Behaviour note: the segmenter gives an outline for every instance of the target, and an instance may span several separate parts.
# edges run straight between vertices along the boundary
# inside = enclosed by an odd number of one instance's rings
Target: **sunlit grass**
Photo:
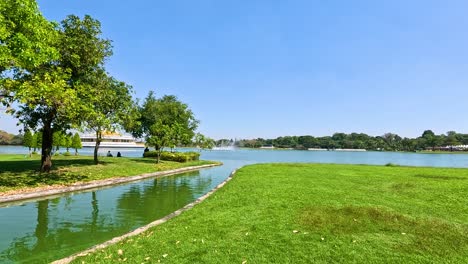
[[[113,263],[124,260],[128,263],[359,263],[466,263],[468,256],[468,169],[397,167],[349,165],[295,164],[265,164],[250,166],[240,169],[228,184],[199,205],[166,223],[151,229],[144,234],[136,236],[86,257],[77,259],[75,263]]]
[[[0,192],[10,191],[19,189],[30,188],[52,185],[64,185],[76,182],[82,182],[105,179],[114,177],[133,176],[141,174],[192,166],[214,163],[209,161],[198,161],[183,163],[162,161],[158,164],[152,159],[118,157],[99,157],[100,164],[94,166],[93,157],[87,156],[53,156],[53,168],[50,173],[40,173],[40,155],[35,155],[31,157],[23,155],[6,155],[2,154],[0,157]]]

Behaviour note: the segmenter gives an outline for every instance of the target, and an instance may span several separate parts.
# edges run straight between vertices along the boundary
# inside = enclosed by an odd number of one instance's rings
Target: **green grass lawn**
[[[75,263],[113,263],[124,260],[128,263],[235,263],[468,263],[468,169],[369,166],[361,165],[282,164],[266,164],[244,167],[238,171],[232,181],[199,205],[177,217],[144,233],[85,257],[77,259]]]
[[[31,158],[23,155],[0,154],[0,192],[10,191],[19,189],[39,187],[50,185],[60,185],[69,184],[80,181],[83,182],[125,176],[133,176],[145,173],[174,169],[185,167],[215,163],[208,161],[198,161],[183,163],[163,161],[157,165],[154,159],[133,158],[99,157],[100,165],[94,165],[93,157],[87,156],[54,156],[52,161],[53,163],[53,170],[49,173],[39,173],[40,163],[40,155],[35,155]]]

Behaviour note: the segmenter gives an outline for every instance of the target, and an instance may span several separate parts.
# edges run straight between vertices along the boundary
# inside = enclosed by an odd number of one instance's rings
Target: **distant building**
[[[102,140],[99,147],[108,148],[113,148],[111,147],[120,148],[143,148],[145,144],[141,143],[137,143],[135,138],[129,135],[122,135],[118,133],[112,132],[103,132],[102,136]],[[96,135],[92,134],[85,134],[80,136],[81,142],[83,147],[94,147],[96,143]]]

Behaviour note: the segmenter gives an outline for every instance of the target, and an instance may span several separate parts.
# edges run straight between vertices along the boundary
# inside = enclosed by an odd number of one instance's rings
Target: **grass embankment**
[[[183,163],[164,161],[156,164],[154,159],[133,158],[121,157],[99,157],[100,165],[94,165],[93,157],[87,156],[57,156],[53,157],[53,170],[49,173],[39,173],[40,163],[40,155],[35,155],[30,158],[23,155],[9,155],[2,154],[0,157],[0,193],[54,185],[65,185],[77,182],[85,182],[106,179],[116,177],[133,176],[145,173],[175,169],[185,167],[217,163],[208,161],[195,161]]]
[[[465,263],[468,258],[468,169],[458,169],[341,165],[295,164],[268,164],[250,166],[240,169],[228,184],[199,205],[175,218],[142,234],[75,261],[77,263],[114,263],[120,259],[130,263],[158,262],[177,263]]]

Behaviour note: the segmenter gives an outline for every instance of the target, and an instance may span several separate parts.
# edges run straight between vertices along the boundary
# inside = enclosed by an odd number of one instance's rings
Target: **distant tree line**
[[[364,133],[353,133],[349,134],[343,133],[336,133],[331,136],[317,137],[308,135],[302,136],[289,136],[279,137],[275,139],[262,139],[264,138],[236,140],[236,146],[241,147],[253,148],[268,147],[302,149],[316,148],[332,150],[335,149],[361,149],[372,150],[395,151],[407,151],[434,150],[440,147],[462,145],[468,145],[468,134],[462,134],[454,131],[450,131],[445,134],[437,135],[432,130],[425,130],[421,136],[414,138],[402,137],[393,133],[387,133],[381,136],[370,136]],[[226,139],[217,140],[217,145],[224,144],[231,141]]]

